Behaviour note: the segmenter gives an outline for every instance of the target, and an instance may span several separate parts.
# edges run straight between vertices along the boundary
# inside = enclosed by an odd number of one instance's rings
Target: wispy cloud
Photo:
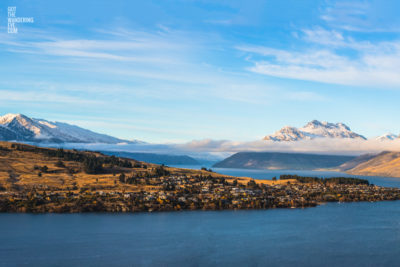
[[[255,60],[249,59],[254,65],[248,69],[253,72],[273,76],[335,84],[383,87],[399,87],[400,81],[400,41],[381,42],[375,43],[354,40],[353,38],[347,37],[341,33],[333,30],[329,31],[319,27],[315,29],[305,29],[300,37],[312,47],[299,50],[286,50],[267,47],[247,45],[238,46],[237,49],[248,53],[251,55],[262,56],[263,58]]]
[[[202,140],[198,140],[175,146],[177,148],[183,151],[212,152],[226,152],[233,153],[243,151],[253,151],[260,152],[264,151],[277,152],[296,152],[311,153],[334,154],[348,154],[357,155],[367,153],[377,153],[383,151],[400,151],[400,140],[386,141],[379,141],[374,139],[368,140],[342,139],[320,138],[321,139],[308,140],[293,142],[281,142],[267,141],[263,140],[250,142],[238,142],[219,140],[221,141],[206,139]]]
[[[30,54],[35,56],[36,62],[42,62],[68,72],[93,74],[100,77],[119,78],[125,81],[129,81],[131,85],[123,85],[118,81],[107,83],[85,83],[75,84],[70,82],[46,84],[37,89],[43,92],[50,86],[56,91],[67,92],[76,92],[80,91],[90,94],[111,95],[115,98],[117,93],[122,93],[127,96],[146,97],[157,99],[198,99],[203,100],[212,98],[247,104],[267,105],[273,102],[293,99],[294,94],[300,96],[297,100],[307,101],[320,97],[316,93],[288,90],[269,85],[249,78],[248,74],[238,71],[227,71],[220,67],[204,61],[202,54],[206,58],[213,54],[209,50],[215,47],[208,45],[217,38],[212,34],[197,34],[171,30],[161,25],[157,31],[151,32],[134,31],[122,28],[110,30],[100,29],[95,30],[97,38],[79,39],[69,36],[58,37],[48,33],[47,35],[42,32],[33,32],[20,38],[6,35],[0,39],[0,45],[4,46],[5,51],[21,54]]]
[[[230,19],[208,19],[210,20],[206,20],[203,22],[207,23],[219,25],[232,25],[234,22]]]
[[[188,46],[177,40],[181,37],[171,34],[167,37],[160,33],[151,34],[143,32],[126,32],[121,30],[113,32],[103,32],[103,38],[93,39],[71,39],[59,37],[55,37],[50,34],[46,37],[41,33],[30,33],[30,35],[25,35],[27,38],[21,40],[9,35],[2,35],[0,41],[0,45],[6,45],[5,50],[16,53],[20,53],[44,55],[72,58],[78,58],[112,61],[133,62],[155,64],[180,64],[179,56]],[[118,34],[124,34],[124,39],[118,38]]]
[[[12,102],[17,102],[40,103],[52,103],[65,104],[86,105],[90,104],[95,105],[103,104],[105,102],[94,100],[81,98],[67,95],[63,95],[56,93],[31,91],[19,92],[8,90],[0,90],[0,102],[9,104]]]
[[[380,1],[357,1],[339,0],[327,4],[326,7],[321,10],[320,18],[328,25],[335,28],[347,31],[358,32],[366,32],[370,33],[375,32],[400,32],[400,27],[394,23],[392,19],[388,19],[388,13],[391,10],[387,10],[385,4]]]
[[[346,139],[342,140],[326,138],[328,139],[321,138],[321,139],[308,140],[293,142],[280,142],[266,141],[262,140],[249,142],[236,142],[224,140],[215,140],[209,139],[195,140],[187,143],[165,144],[124,144],[116,145],[94,144],[81,144],[80,146],[90,149],[102,149],[107,150],[144,152],[157,153],[180,154],[203,157],[212,155],[214,160],[225,158],[232,154],[243,151],[260,152],[266,152],[309,153],[335,155],[359,155],[369,153],[379,153],[383,151],[400,151],[400,139],[391,141],[363,140]]]

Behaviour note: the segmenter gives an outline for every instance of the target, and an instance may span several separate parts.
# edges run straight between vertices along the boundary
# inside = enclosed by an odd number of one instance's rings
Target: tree
[[[158,167],[155,170],[155,174],[157,177],[166,176],[170,174],[170,172],[164,168],[164,165],[162,165]]]
[[[83,168],[86,173],[91,174],[97,174],[102,172],[103,170],[102,164],[102,160],[98,158],[93,156],[94,157],[88,157],[84,159],[83,164]]]
[[[247,185],[252,187],[256,185],[256,182],[254,180],[250,180],[247,184]]]
[[[47,173],[46,172],[48,171],[48,167],[45,165],[40,168],[41,172]]]
[[[72,189],[75,190],[79,189],[78,188],[77,184],[78,183],[74,182],[71,184],[73,185]]]
[[[65,154],[63,148],[59,148],[58,150],[57,148],[56,156],[60,158],[63,158]]]
[[[56,167],[60,167],[61,168],[65,167],[64,163],[60,160],[58,160],[55,165]]]
[[[126,177],[124,173],[121,173],[119,177],[119,180],[121,183],[125,183],[125,179]]]

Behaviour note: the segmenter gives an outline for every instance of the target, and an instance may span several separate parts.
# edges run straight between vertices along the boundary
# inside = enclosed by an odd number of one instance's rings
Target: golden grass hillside
[[[149,188],[144,185],[133,185],[119,182],[119,176],[123,173],[128,176],[152,174],[159,166],[155,164],[145,163],[130,159],[120,158],[113,158],[121,162],[129,162],[133,167],[126,167],[108,164],[102,164],[102,173],[90,174],[84,171],[84,167],[82,162],[47,155],[56,153],[58,150],[54,148],[43,148],[22,144],[6,142],[0,142],[0,187],[4,190],[10,191],[33,188],[37,189],[57,191],[78,191],[83,188],[95,191],[116,191],[133,192],[143,190],[156,190],[159,188]],[[244,177],[239,178],[201,170],[195,170],[167,167],[164,168],[171,174],[177,176],[181,175],[192,176],[199,175],[215,177],[222,177],[229,181],[237,179],[239,183],[246,183],[252,178]],[[97,152],[69,150],[63,150],[63,153],[68,153],[72,155],[81,155],[89,157],[104,158],[110,159],[112,156],[107,156]],[[254,180],[259,184],[283,184],[296,181],[284,181]]]
[[[363,162],[355,167],[347,171],[348,173],[356,175],[377,176],[396,177],[400,177],[400,152],[383,152],[365,162]]]

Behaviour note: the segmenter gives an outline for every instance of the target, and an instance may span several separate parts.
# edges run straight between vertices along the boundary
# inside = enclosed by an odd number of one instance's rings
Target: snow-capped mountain
[[[375,138],[376,140],[381,141],[390,141],[394,140],[398,138],[400,138],[400,136],[396,135],[392,133],[387,133],[385,134]]]
[[[342,123],[335,123],[321,122],[317,120],[313,120],[301,128],[292,127],[288,126],[284,127],[280,130],[271,135],[264,137],[264,140],[281,141],[290,141],[309,140],[317,138],[333,138],[342,139],[346,138],[355,139],[361,139],[365,140],[367,139],[363,136],[353,132],[351,130],[348,126]]]
[[[127,141],[103,134],[96,133],[89,130],[65,123],[59,122],[52,122],[41,119],[30,118],[21,114],[7,114],[0,117],[0,140],[7,141],[43,142],[54,143],[104,143],[115,144],[125,142],[139,142],[137,141]]]

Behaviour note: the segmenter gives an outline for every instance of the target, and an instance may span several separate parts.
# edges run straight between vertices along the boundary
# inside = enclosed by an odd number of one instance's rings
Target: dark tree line
[[[166,176],[170,175],[170,172],[169,171],[165,169],[164,165],[160,165],[162,166],[158,166],[155,170],[155,176],[157,177]]]
[[[294,175],[281,175],[280,178],[281,180],[294,179],[302,183],[313,183],[334,184],[346,184],[361,185],[361,184],[365,185],[369,185],[369,181],[365,179],[354,178],[344,177],[321,178],[315,177],[309,177]]]
[[[86,173],[92,174],[96,174],[104,172],[103,164],[108,164],[112,167],[116,166],[120,167],[129,168],[133,167],[132,163],[128,159],[123,160],[114,156],[106,156],[104,155],[100,156],[96,156],[83,152],[75,150],[71,151],[66,151],[61,148],[57,149],[53,149],[34,147],[28,145],[22,144],[12,144],[11,147],[16,150],[21,151],[26,151],[30,152],[37,153],[50,157],[54,157],[62,160],[69,161],[73,161],[82,163],[83,169]],[[60,167],[62,166],[59,162],[58,164]]]

